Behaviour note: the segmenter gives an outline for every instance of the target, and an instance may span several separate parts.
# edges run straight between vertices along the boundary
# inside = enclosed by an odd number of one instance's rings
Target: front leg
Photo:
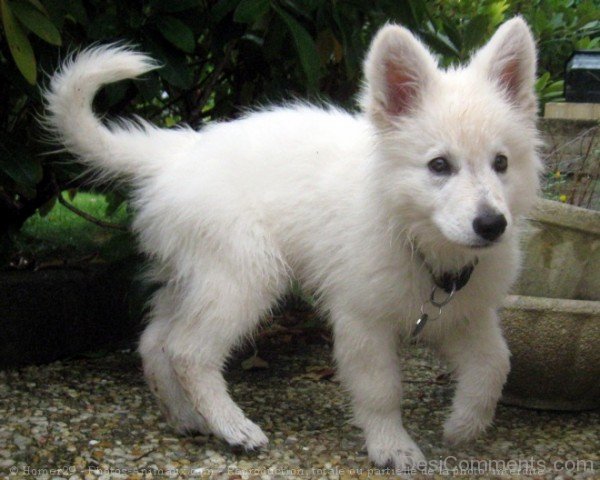
[[[451,444],[456,444],[471,440],[483,432],[492,422],[497,402],[501,395],[510,367],[509,357],[510,353],[500,328],[497,313],[489,309],[477,318],[473,318],[461,328],[456,329],[443,339],[439,348],[454,369],[457,377],[457,385],[451,413],[444,426],[444,439]]]
[[[418,447],[403,427],[400,406],[402,394],[402,389],[399,360],[396,352],[398,336],[392,325],[386,323],[357,318],[355,314],[332,314],[335,341],[334,352],[337,363],[339,376],[344,386],[351,394],[355,421],[364,431],[369,458],[378,466],[410,471],[426,461]]]

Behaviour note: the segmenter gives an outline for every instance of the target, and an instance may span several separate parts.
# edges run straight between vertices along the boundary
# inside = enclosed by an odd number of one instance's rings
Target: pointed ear
[[[362,98],[363,108],[380,127],[393,121],[395,117],[407,115],[418,106],[424,91],[437,75],[437,63],[425,47],[405,28],[393,25],[389,25],[382,28],[374,38],[364,64],[365,78],[366,82]]]
[[[536,52],[534,39],[528,26],[521,17],[516,17],[501,25],[489,42],[480,50],[476,53],[471,62],[471,67],[483,71],[485,75],[502,89],[509,100],[518,108],[534,116],[538,110],[534,90],[536,74]]]

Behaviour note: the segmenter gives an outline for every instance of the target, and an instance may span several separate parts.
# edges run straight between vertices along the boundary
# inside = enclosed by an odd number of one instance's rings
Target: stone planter
[[[512,354],[511,371],[502,398],[503,403],[531,408],[559,410],[578,410],[600,408],[600,213],[542,199],[531,216],[529,231],[524,240],[524,262],[523,269],[512,295],[508,297],[501,312],[505,334]]]
[[[509,379],[503,393],[503,403],[538,409],[565,410],[580,410],[600,407],[600,302],[523,296],[508,296],[502,314],[504,331],[512,354]]]
[[[513,292],[523,295],[542,297],[589,300],[600,300],[600,212],[585,209],[547,200],[541,200],[531,215],[528,230],[524,238],[524,260],[522,272]]]

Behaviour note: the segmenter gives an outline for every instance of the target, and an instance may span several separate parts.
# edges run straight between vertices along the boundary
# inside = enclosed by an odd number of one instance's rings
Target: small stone
[[[244,460],[240,460],[238,464],[238,468],[242,470],[250,470],[254,466],[253,464],[249,462]]]
[[[102,460],[103,459],[105,454],[104,453],[102,450],[94,450],[92,453],[92,457],[98,460]]]
[[[13,437],[13,441],[16,446],[20,449],[24,449],[29,445],[33,442],[32,441],[31,438],[24,437],[24,436],[17,433]]]

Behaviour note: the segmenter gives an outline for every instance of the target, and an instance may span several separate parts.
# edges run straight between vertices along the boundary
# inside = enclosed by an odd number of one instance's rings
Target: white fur
[[[180,431],[210,431],[230,443],[252,449],[267,444],[267,438],[230,398],[221,371],[232,347],[247,338],[294,278],[317,293],[323,311],[329,313],[335,336],[335,356],[341,380],[351,395],[356,422],[364,430],[369,454],[375,462],[405,469],[425,459],[402,425],[400,409],[402,389],[397,350],[414,326],[420,307],[431,291],[432,280],[419,255],[438,273],[460,268],[478,256],[479,262],[469,283],[445,309],[442,318],[426,326],[421,339],[437,348],[456,369],[458,382],[453,407],[444,432],[449,442],[467,441],[489,426],[509,368],[509,355],[495,312],[518,272],[518,221],[536,198],[539,166],[533,90],[536,54],[529,29],[519,17],[504,24],[468,66],[442,72],[424,46],[402,27],[386,26],[378,33],[365,62],[366,79],[362,99],[364,114],[353,115],[341,110],[300,105],[266,109],[229,123],[216,123],[198,132],[187,129],[162,130],[141,122],[105,126],[92,114],[91,101],[101,84],[139,75],[156,66],[149,58],[121,47],[94,48],[80,53],[56,74],[46,95],[49,127],[84,163],[106,175],[125,175],[134,184],[135,226],[143,249],[154,259],[156,276],[164,284],[154,298],[150,322],[139,344],[146,377],[171,423]],[[482,203],[505,215],[509,226],[499,242],[487,249],[471,248],[479,241],[471,225]],[[445,178],[428,171],[428,161],[441,155],[449,159],[457,171]],[[498,175],[491,166],[498,152],[509,157],[508,172]]]

